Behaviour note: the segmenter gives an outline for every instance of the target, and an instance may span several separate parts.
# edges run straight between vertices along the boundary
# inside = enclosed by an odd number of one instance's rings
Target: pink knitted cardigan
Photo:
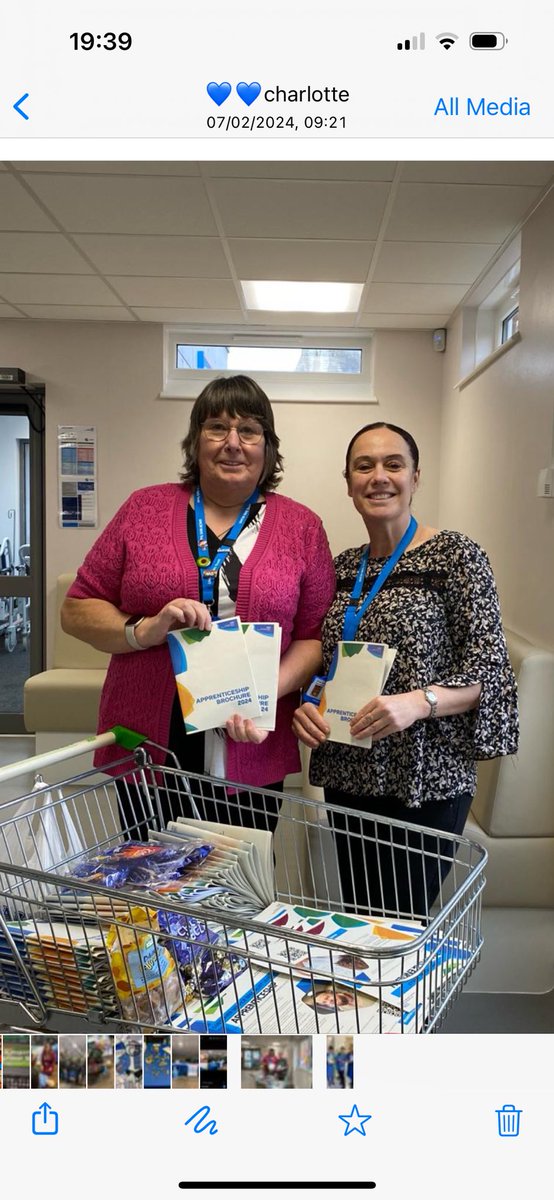
[[[187,508],[191,492],[188,486],[169,483],[138,490],[129,497],[93,545],[68,592],[69,598],[104,598],[128,614],[155,615],[167,602],[177,597],[199,598],[198,569],[187,539]],[[243,620],[276,621],[282,626],[282,655],[293,640],[319,639],[322,620],[334,595],[334,567],[322,521],[307,507],[272,492],[266,497],[266,511],[254,548],[241,569],[236,611]],[[99,733],[118,723],[138,731],[163,747],[167,745],[175,682],[167,644],[146,651],[112,655],[100,704]],[[291,719],[299,697],[295,691],[278,702],[276,729],[261,746],[228,742],[227,770],[230,780],[253,786],[264,786],[300,769],[298,746],[291,730]],[[112,748],[99,750],[94,762],[105,769],[114,756]],[[153,753],[154,761],[163,762],[164,753]]]

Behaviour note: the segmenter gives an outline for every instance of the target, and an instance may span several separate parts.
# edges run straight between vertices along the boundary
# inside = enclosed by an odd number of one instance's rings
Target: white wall
[[[549,464],[554,414],[554,195],[550,195],[523,229],[520,303],[520,329],[523,339],[460,391],[453,386],[460,377],[461,319],[456,319],[448,332],[443,401],[443,430],[441,456],[440,524],[446,527],[463,529],[483,545],[491,557],[500,592],[505,624],[531,640],[554,650],[554,501],[536,497],[538,472]]]
[[[57,479],[57,424],[96,424],[98,441],[99,522],[104,526],[127,495],[136,487],[177,477],[181,461],[180,442],[186,430],[192,402],[158,399],[162,384],[162,326],[16,320],[0,323],[0,360],[13,362],[46,383],[46,543],[49,647],[52,639],[55,579],[61,572],[77,568],[98,531],[60,530],[58,522]],[[364,527],[348,499],[342,474],[345,450],[352,433],[366,423],[385,418],[410,429],[421,446],[423,477],[415,511],[422,521],[436,524],[438,516],[441,380],[442,356],[433,352],[430,333],[377,333],[374,358],[376,405],[275,403],[276,420],[285,460],[285,476],[281,490],[315,509],[324,521],[334,552],[364,540]]]

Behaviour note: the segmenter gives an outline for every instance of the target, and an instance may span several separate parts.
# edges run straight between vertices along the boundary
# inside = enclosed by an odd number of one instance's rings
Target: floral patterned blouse
[[[408,729],[378,741],[369,749],[327,742],[311,754],[310,780],[315,785],[335,788],[358,795],[391,796],[412,807],[475,790],[476,760],[516,753],[518,742],[517,691],[504,637],[495,582],[486,553],[475,542],[459,532],[442,531],[404,554],[362,619],[356,640],[388,644],[398,651],[384,691],[390,695],[432,685],[459,687],[482,683],[479,708],[463,714],[417,721]],[[364,546],[344,551],[336,558],[337,592],[323,624],[324,671],[328,671],[334,646],[342,637],[343,620]],[[363,592],[365,597],[386,559],[370,557]]]

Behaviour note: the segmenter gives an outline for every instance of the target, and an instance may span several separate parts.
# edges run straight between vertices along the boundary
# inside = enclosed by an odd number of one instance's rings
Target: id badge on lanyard
[[[417,529],[417,521],[412,515],[409,524],[402,538],[386,561],[363,603],[359,605],[368,564],[370,547],[367,547],[361,559],[354,587],[345,614],[342,641],[354,641],[361,622],[371,603],[381,589],[399,560],[404,551],[412,540]]]
[[[412,540],[417,529],[417,521],[412,515],[409,524],[402,538],[386,561],[368,594],[361,605],[359,603],[367,570],[370,546],[367,547],[361,559],[354,587],[351,594],[343,622],[342,641],[348,642],[355,641],[360,624],[371,603],[383,586],[405,550]],[[322,693],[326,680],[324,676],[316,675],[302,695],[303,701],[319,705]]]
[[[228,558],[234,545],[246,523],[251,507],[258,502],[260,493],[257,488],[244,503],[236,520],[232,527],[226,535],[211,562],[209,556],[204,504],[201,490],[199,486],[195,489],[194,500],[194,506],[197,548],[197,564],[200,570],[201,592],[201,600],[209,609],[214,602],[215,582],[221,568]]]

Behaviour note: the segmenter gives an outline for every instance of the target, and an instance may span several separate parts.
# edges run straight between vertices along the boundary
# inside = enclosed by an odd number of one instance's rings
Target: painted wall
[[[48,645],[53,644],[55,579],[61,572],[76,569],[96,536],[96,531],[60,530],[58,521],[57,424],[95,424],[97,428],[99,522],[104,526],[128,494],[137,487],[177,477],[181,461],[180,442],[186,430],[192,402],[158,398],[162,387],[163,335],[162,326],[92,323],[12,321],[0,323],[0,360],[13,362],[46,383],[46,484]],[[377,333],[374,352],[374,389],[378,405],[275,403],[276,421],[285,459],[285,476],[281,490],[316,510],[323,519],[334,552],[364,540],[364,528],[347,497],[342,474],[345,450],[353,432],[366,423],[385,418],[410,429],[420,444],[424,474],[415,511],[424,522],[436,524],[438,516],[441,387],[442,356],[433,352],[430,333]]]
[[[454,386],[460,377],[462,321],[457,317],[448,332],[442,414],[441,479],[439,513],[441,526],[463,529],[485,547],[491,558],[500,592],[505,625],[538,644],[554,649],[554,501],[536,497],[539,470],[549,465],[553,434],[554,406],[554,195],[550,195],[523,229],[520,298],[520,330],[523,339],[460,391]]]

